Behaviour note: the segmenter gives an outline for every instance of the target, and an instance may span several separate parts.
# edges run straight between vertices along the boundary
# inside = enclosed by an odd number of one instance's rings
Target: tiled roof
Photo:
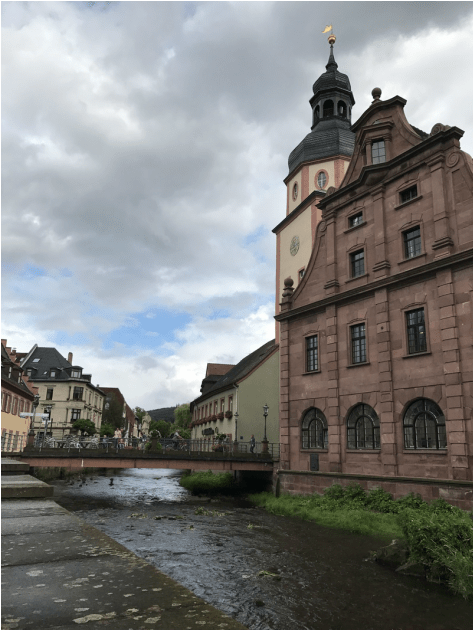
[[[217,381],[212,388],[196,399],[196,401],[202,398],[206,398],[213,392],[221,390],[231,386],[236,382],[243,378],[255,368],[258,364],[266,359],[278,346],[273,339],[251,353],[243,359]]]
[[[217,375],[221,376],[225,374],[235,366],[235,364],[208,363],[206,371],[206,377]]]

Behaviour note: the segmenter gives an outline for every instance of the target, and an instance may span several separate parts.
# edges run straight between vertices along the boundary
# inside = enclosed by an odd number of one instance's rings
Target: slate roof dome
[[[355,135],[351,130],[351,113],[352,107],[355,103],[348,76],[338,71],[338,66],[334,58],[333,49],[334,38],[331,43],[329,60],[326,66],[326,70],[316,81],[313,86],[313,95],[310,101],[313,114],[311,131],[297,146],[290,154],[288,164],[290,173],[304,162],[340,155],[351,157],[353,153]]]

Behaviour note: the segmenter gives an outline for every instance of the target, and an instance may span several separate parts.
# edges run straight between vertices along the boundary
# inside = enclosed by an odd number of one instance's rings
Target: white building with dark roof
[[[28,354],[22,358],[21,365],[29,379],[38,388],[40,399],[38,414],[49,414],[48,433],[52,432],[53,437],[61,437],[65,434],[73,432],[72,423],[79,419],[90,419],[99,431],[101,425],[104,396],[104,392],[91,383],[91,374],[84,374],[82,366],[73,364],[73,355],[69,352],[67,361],[55,348],[34,346]],[[35,422],[34,431],[40,434],[43,432],[43,422],[40,417]]]

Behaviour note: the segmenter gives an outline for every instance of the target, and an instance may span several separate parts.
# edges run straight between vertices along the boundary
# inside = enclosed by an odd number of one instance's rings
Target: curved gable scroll
[[[295,306],[295,303],[304,291],[308,283],[312,276],[316,261],[321,249],[322,242],[326,235],[326,223],[323,218],[318,224],[316,228],[316,233],[310,258],[303,278],[298,285],[292,296],[292,307]]]

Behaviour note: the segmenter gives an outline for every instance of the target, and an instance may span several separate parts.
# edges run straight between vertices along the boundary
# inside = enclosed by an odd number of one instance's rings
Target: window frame
[[[328,189],[330,179],[328,171],[325,169],[318,169],[314,177],[314,181],[315,189],[320,191],[324,191]],[[318,180],[320,175],[324,175],[325,177],[325,183],[323,187],[320,186]]]
[[[79,401],[83,401],[84,389],[83,387],[77,386],[73,386],[72,400]],[[80,399],[79,397],[75,395],[79,395],[80,393]]]
[[[346,449],[352,451],[380,451],[380,419],[374,408],[365,403],[359,402],[350,409],[346,419]],[[372,424],[372,446],[367,446],[366,424],[365,419],[368,419]],[[364,442],[362,446],[359,446],[358,426],[360,426],[360,420],[364,418],[363,436]]]
[[[297,273],[298,275],[298,283],[299,283],[303,280],[305,273],[305,267],[303,267],[299,269]]]
[[[293,201],[297,201],[299,193],[299,189],[298,182],[294,182],[292,186],[292,199]]]
[[[371,164],[373,165],[386,163],[388,160],[386,142],[385,138],[375,138],[370,141],[370,146]],[[374,155],[374,146],[378,144],[383,144],[383,152],[384,160],[374,160],[374,158],[379,158],[381,155]]]
[[[362,247],[349,252],[349,277],[351,280],[363,277],[367,274],[366,267],[366,254],[365,247]],[[359,274],[354,275],[355,264],[356,262],[354,257],[362,252],[363,258],[363,272]]]
[[[305,336],[305,340],[304,344],[305,348],[304,357],[304,373],[317,373],[321,372],[320,363],[320,356],[319,333],[312,333]],[[312,369],[309,368],[309,351],[315,351],[316,359],[316,368]],[[310,340],[316,340],[316,348],[309,348],[308,344]]]
[[[350,360],[349,367],[352,367],[369,364],[368,355],[368,344],[367,333],[368,329],[366,320],[362,321],[356,322],[348,325],[348,356]],[[354,361],[354,342],[357,340],[361,340],[364,339],[364,360],[358,361]],[[353,334],[356,328],[364,326],[364,336],[355,338]]]
[[[408,187],[401,189],[403,190],[398,191],[399,198],[399,202],[398,206],[402,206],[418,198],[419,196],[418,191],[418,187],[417,183],[413,184],[413,183],[408,186]],[[413,192],[413,188],[415,191],[415,195],[411,196],[407,199],[403,199],[403,195],[408,193]]]
[[[429,352],[428,345],[427,323],[426,312],[426,306],[424,305],[408,307],[404,312],[404,324],[406,344],[406,356],[411,357],[420,355],[425,354]],[[408,324],[408,315],[417,312],[423,312],[423,321],[422,323],[424,328],[423,332],[424,336],[424,349],[420,350],[410,351],[410,328],[417,326],[418,323],[411,325]]]
[[[403,431],[404,449],[411,452],[419,450],[435,452],[447,450],[448,440],[447,442],[446,418],[438,404],[430,399],[423,397],[419,397],[408,404],[403,414]],[[434,436],[428,436],[427,433],[426,419],[422,419],[425,421],[425,437],[419,438],[416,425],[417,419],[420,415],[435,417],[430,419],[434,423],[435,427]],[[435,446],[427,446],[419,445],[418,441],[426,440],[427,445],[434,438],[435,442]],[[422,405],[422,409],[416,410],[417,405]],[[435,415],[439,412],[438,416]]]
[[[54,390],[54,388],[48,388],[47,387],[46,392],[45,400],[53,400]],[[49,393],[51,393],[51,396],[49,396]]]
[[[301,449],[305,451],[310,450],[328,451],[328,427],[327,420],[323,412],[319,409],[315,407],[310,407],[304,414],[301,420]],[[311,427],[313,424],[315,428],[313,433],[311,431]],[[311,439],[314,439],[315,444],[311,444]]]
[[[72,423],[75,421],[80,419],[82,410],[80,409],[74,408],[73,410],[71,407],[70,419],[70,423]],[[76,412],[77,414],[77,419],[76,416]]]
[[[366,223],[364,219],[364,215],[363,211],[358,211],[348,216],[348,229],[353,229],[359,227],[364,224]],[[356,223],[352,223],[356,218],[360,217],[361,221],[360,221]]]

